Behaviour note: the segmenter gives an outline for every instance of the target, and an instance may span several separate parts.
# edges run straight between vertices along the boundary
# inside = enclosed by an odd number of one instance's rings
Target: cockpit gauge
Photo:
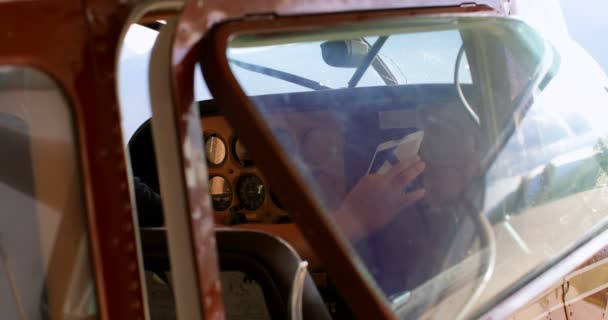
[[[232,202],[233,193],[229,181],[224,178],[220,176],[212,176],[209,181],[209,185],[214,211],[222,211],[227,210],[230,206]]]
[[[205,152],[207,160],[210,165],[216,166],[222,164],[226,158],[227,152],[227,148],[225,143],[220,137],[215,134],[209,134],[205,136]]]
[[[249,153],[245,147],[240,139],[236,138],[235,139],[233,143],[233,153],[238,162],[243,166],[250,166],[254,165],[254,163]]]
[[[263,182],[260,178],[253,174],[243,174],[239,179],[237,183],[237,196],[239,200],[242,207],[247,210],[256,210],[260,208],[264,203],[266,195],[266,191]]]

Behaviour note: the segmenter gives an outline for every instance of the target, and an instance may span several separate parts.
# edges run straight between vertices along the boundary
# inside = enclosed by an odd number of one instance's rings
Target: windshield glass
[[[388,84],[453,83],[454,62],[462,43],[461,36],[457,30],[438,31],[431,37],[424,33],[396,34],[386,38],[374,60],[363,72],[361,78],[356,84],[349,83],[356,72],[356,67],[346,68],[329,64],[318,56],[322,47],[326,56],[333,54],[336,60],[341,45],[353,50],[358,47],[365,52],[370,51],[372,46],[379,43],[380,36],[367,36],[345,41],[317,41],[239,48],[232,49],[228,53],[233,70],[241,81],[247,84],[245,88],[250,95],[307,91],[316,89],[301,84],[290,82],[288,78],[280,77],[269,70],[277,70],[310,80],[325,88],[364,87]],[[461,81],[470,83],[471,79],[465,56]],[[290,63],[283,59],[276,59],[277,56],[285,57],[302,56],[300,63]]]
[[[603,123],[608,96],[599,82],[570,78],[573,63],[521,21],[500,18],[462,16],[458,17],[421,17],[352,24],[314,31],[241,34],[234,37],[226,51],[233,74],[272,132],[282,132],[275,137],[321,206],[351,246],[361,269],[402,319],[429,316],[440,319],[475,316],[541,271],[605,225],[608,206],[606,189],[607,129]]]

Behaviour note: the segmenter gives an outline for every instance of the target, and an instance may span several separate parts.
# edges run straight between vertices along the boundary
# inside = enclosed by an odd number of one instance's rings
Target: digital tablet
[[[401,139],[388,141],[378,145],[370,163],[367,174],[377,173],[380,174],[386,173],[390,168],[400,162],[413,157],[418,154],[424,135],[424,131],[417,131],[407,135]]]

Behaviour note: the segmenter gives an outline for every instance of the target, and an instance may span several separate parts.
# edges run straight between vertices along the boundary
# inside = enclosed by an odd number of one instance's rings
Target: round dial
[[[265,186],[260,178],[252,174],[245,174],[240,177],[237,184],[237,195],[240,202],[243,207],[248,210],[256,210],[260,208],[263,204],[265,199]]]
[[[226,146],[223,140],[219,137],[214,134],[205,137],[205,153],[209,164],[214,165],[220,165],[225,160],[226,156]]]
[[[233,195],[231,186],[229,182],[224,178],[220,176],[213,176],[209,181],[209,185],[212,202],[214,210],[219,211],[223,211],[229,208],[231,204]]]
[[[233,148],[233,152],[235,157],[239,162],[242,166],[249,166],[254,165],[254,163],[251,158],[248,151],[247,150],[244,146],[241,140],[237,138],[237,139],[234,140]]]

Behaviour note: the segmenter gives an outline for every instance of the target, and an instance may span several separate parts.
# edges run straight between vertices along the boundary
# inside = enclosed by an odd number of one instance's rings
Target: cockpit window
[[[58,85],[47,75],[32,68],[12,66],[0,66],[0,145],[2,149],[0,160],[0,240],[0,309],[5,319],[91,319],[97,317],[98,310],[90,257],[82,181],[78,161],[77,143],[70,108]]]
[[[307,91],[318,89],[333,89],[351,87],[367,87],[390,84],[452,83],[454,79],[456,57],[462,45],[461,36],[457,30],[428,33],[395,34],[389,37],[367,36],[356,39],[327,41],[316,41],[242,48],[233,48],[228,52],[231,65],[235,74],[249,95],[253,95]],[[371,63],[363,72],[359,80],[355,84],[353,78],[359,65],[364,64],[364,55],[375,46],[379,49]],[[460,80],[464,83],[472,83],[468,64],[465,56],[461,66]],[[339,55],[347,52],[351,54],[349,64],[338,61]],[[277,56],[286,57],[301,57],[299,63],[290,63],[284,59],[277,59]],[[320,50],[323,60],[319,57]]]
[[[606,126],[601,124],[608,96],[600,83],[587,83],[568,77],[575,64],[521,21],[490,17],[419,17],[341,26],[323,30],[235,35],[227,50],[228,62],[237,80],[272,132],[289,131],[302,138],[295,147],[283,145],[286,155],[315,196],[319,204],[350,244],[363,270],[401,318],[471,318],[543,269],[596,231],[604,228],[608,217]]]

